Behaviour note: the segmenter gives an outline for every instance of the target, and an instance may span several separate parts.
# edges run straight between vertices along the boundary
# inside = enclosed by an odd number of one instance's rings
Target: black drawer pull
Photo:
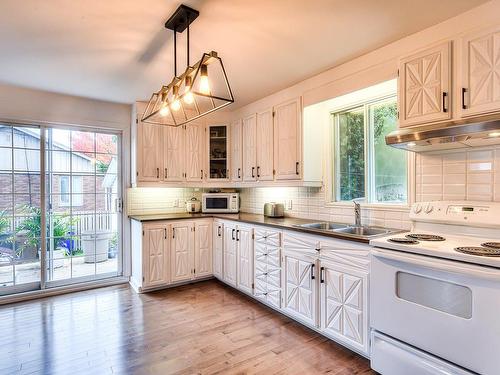
[[[467,107],[465,103],[465,95],[467,91],[467,89],[466,88],[462,88],[462,109],[467,109]]]
[[[296,162],[296,175],[299,175],[300,174],[299,169],[299,162]]]
[[[320,270],[320,283],[324,283],[325,282],[324,275],[325,268],[323,267],[321,267]]]
[[[448,112],[448,108],[447,110],[446,105],[447,92],[443,92],[442,95],[442,109],[444,113]]]
[[[314,270],[315,265],[313,264],[311,264],[311,279],[315,280],[313,279],[315,279]]]
[[[235,229],[232,229],[232,239],[234,242],[235,238]]]
[[[255,167],[252,167],[252,172],[251,177],[254,178],[255,177],[254,173]]]
[[[237,176],[239,180],[241,177],[241,173],[240,175],[241,168],[238,168],[238,171]]]

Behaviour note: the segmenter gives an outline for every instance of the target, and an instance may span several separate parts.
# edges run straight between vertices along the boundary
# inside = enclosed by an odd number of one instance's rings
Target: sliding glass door
[[[120,134],[44,127],[16,127],[3,124],[0,128],[0,294],[7,294],[117,276],[122,273],[121,230],[121,217],[119,210],[121,200],[120,165]]]

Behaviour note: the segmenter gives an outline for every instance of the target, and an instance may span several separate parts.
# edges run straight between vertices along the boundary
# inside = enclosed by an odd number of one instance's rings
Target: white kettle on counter
[[[190,200],[186,201],[186,211],[189,213],[197,213],[201,212],[201,203],[196,197],[192,197]]]

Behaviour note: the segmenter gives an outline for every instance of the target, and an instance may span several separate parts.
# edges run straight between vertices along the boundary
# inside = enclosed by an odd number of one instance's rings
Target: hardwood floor
[[[139,295],[126,286],[97,289],[0,307],[0,374],[213,374],[217,373],[230,374],[375,374],[370,370],[369,361],[215,280],[211,280],[163,291]]]

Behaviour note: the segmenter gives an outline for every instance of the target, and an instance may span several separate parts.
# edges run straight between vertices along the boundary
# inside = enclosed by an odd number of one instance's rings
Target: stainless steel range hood
[[[479,117],[478,118],[442,123],[430,126],[415,127],[399,130],[392,132],[386,136],[386,144],[398,148],[416,152],[423,152],[464,148],[479,146],[484,146],[500,144],[500,115]]]

